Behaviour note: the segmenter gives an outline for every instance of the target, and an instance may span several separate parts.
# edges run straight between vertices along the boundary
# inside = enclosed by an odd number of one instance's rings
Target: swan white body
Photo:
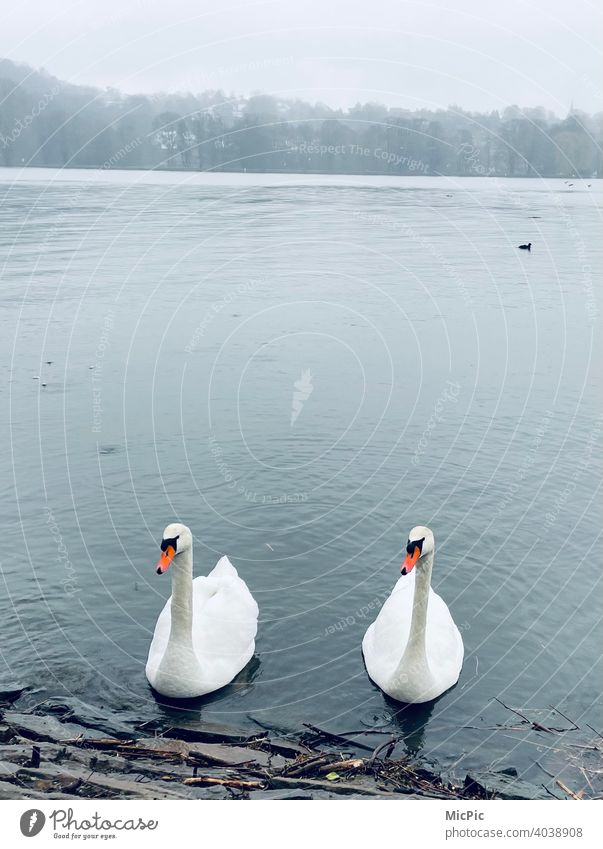
[[[178,550],[169,562],[172,573],[172,594],[158,618],[146,665],[146,676],[150,684],[158,693],[171,698],[188,698],[197,697],[219,689],[229,683],[246,665],[253,656],[257,629],[258,607],[248,588],[226,556],[222,557],[208,576],[193,579],[192,536],[186,526],[173,524],[167,527],[164,533],[164,541],[171,537],[178,540]]]
[[[423,552],[410,572],[399,579],[374,623],[370,625],[363,639],[362,648],[368,675],[386,694],[399,701],[407,703],[421,703],[435,699],[456,683],[462,668],[464,649],[462,638],[446,604],[431,588],[431,575],[434,557],[433,534],[428,528],[413,528],[409,536],[409,550],[413,545],[413,540],[424,538]]]

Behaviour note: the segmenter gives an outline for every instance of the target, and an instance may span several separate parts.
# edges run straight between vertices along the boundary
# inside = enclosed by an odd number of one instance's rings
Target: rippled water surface
[[[177,517],[195,533],[195,572],[205,573],[227,552],[259,601],[261,616],[256,659],[234,684],[194,707],[205,718],[251,727],[254,719],[295,730],[305,721],[344,731],[375,724],[402,730],[410,747],[447,762],[531,764],[533,753],[516,735],[490,730],[508,717],[492,697],[523,708],[558,705],[576,720],[601,726],[601,432],[600,363],[601,183],[525,180],[348,178],[0,171],[2,474],[2,675],[39,686],[39,698],[70,693],[94,704],[153,716],[170,710],[155,703],[143,673],[154,622],[171,587],[153,571],[163,526]],[[367,680],[360,651],[361,637],[397,578],[407,531],[417,523],[434,528],[437,549],[433,580],[463,633],[467,655],[460,682],[436,704],[402,711]],[[523,241],[534,242],[531,254],[515,248]]]

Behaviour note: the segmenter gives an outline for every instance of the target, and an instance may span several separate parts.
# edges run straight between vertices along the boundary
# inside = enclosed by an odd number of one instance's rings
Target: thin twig
[[[571,798],[575,800],[581,800],[581,797],[565,785],[560,779],[556,779],[555,784],[565,793]]]
[[[386,760],[391,753],[391,752],[396,744],[400,738],[393,737],[383,742],[376,747],[372,753],[367,765],[371,769],[374,763],[374,762],[381,751],[387,748],[388,752],[386,755]]]
[[[567,729],[568,731],[573,730],[580,730],[580,729],[576,722],[564,714],[559,708],[552,706],[550,706],[552,710],[554,710],[555,711],[569,722],[571,722],[574,727],[571,729]]]
[[[541,785],[546,792],[551,796],[556,799],[559,800],[559,797],[546,787],[546,785],[542,784]]]
[[[495,696],[494,699],[506,709],[514,713],[530,725],[533,730],[542,731],[548,733],[564,733],[573,729],[568,729],[552,727],[547,727],[536,721],[531,720],[518,710],[507,705]]]
[[[590,789],[594,794],[594,789],[585,769],[581,766],[580,765],[580,769],[590,788]]]
[[[496,697],[494,697],[497,702],[502,705],[505,709],[509,710],[514,713],[522,719],[528,724],[537,730],[548,732],[550,730],[544,726],[540,725],[540,723],[534,722],[528,718],[521,712],[505,704],[503,701]]]
[[[537,760],[536,759],[535,763],[539,768],[549,776],[552,778],[555,778],[555,775],[543,767],[541,763]]]
[[[319,728],[308,723],[304,723],[305,728],[306,727],[314,733],[325,738],[345,743],[348,745],[354,745],[355,747],[364,749],[372,753],[372,747],[356,741],[351,741],[341,734],[336,734]],[[361,732],[348,732],[348,735],[359,734],[361,733],[366,734],[366,730]]]
[[[603,735],[590,725],[587,722],[586,726],[595,733],[595,734],[603,739]]]

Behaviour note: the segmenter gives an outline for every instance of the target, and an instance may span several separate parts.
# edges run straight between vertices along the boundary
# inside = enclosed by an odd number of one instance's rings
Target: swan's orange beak
[[[159,560],[157,564],[156,570],[157,574],[162,574],[166,571],[173,559],[177,551],[171,546],[167,546],[167,548],[163,551]]]
[[[419,546],[415,546],[412,554],[407,554],[404,562],[401,567],[401,574],[406,575],[410,573],[416,564],[421,554],[421,550]]]

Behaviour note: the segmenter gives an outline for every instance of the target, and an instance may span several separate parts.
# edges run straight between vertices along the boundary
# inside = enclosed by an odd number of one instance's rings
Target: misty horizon
[[[454,101],[436,108],[432,108],[426,104],[413,107],[402,107],[384,99],[373,98],[351,102],[347,105],[337,104],[324,99],[313,100],[294,96],[280,96],[276,91],[257,89],[248,92],[244,91],[226,90],[218,85],[212,87],[211,82],[218,82],[221,70],[217,69],[213,72],[202,72],[196,77],[201,84],[204,80],[207,85],[196,88],[159,88],[150,91],[138,90],[131,91],[113,86],[100,84],[90,85],[79,84],[59,77],[45,66],[35,67],[27,62],[0,56],[0,69],[3,63],[9,63],[24,72],[24,80],[33,73],[48,77],[49,81],[64,86],[71,86],[82,89],[88,88],[100,94],[130,98],[142,97],[151,99],[172,96],[184,98],[191,97],[195,98],[218,95],[224,97],[224,103],[247,101],[257,97],[273,98],[276,102],[291,103],[302,103],[314,108],[326,108],[334,114],[347,114],[353,109],[370,105],[383,108],[392,113],[451,112],[473,116],[499,114],[511,109],[529,118],[538,113],[548,121],[561,120],[571,115],[585,115],[593,119],[603,112],[603,101],[596,111],[585,110],[571,102],[565,113],[546,108],[542,103],[526,104],[514,102],[481,110],[468,108],[465,104]],[[284,58],[279,61],[274,60],[270,65],[275,70],[289,62]],[[256,62],[249,66],[262,64],[268,68],[269,63]]]
[[[0,159],[0,166],[25,166],[270,172],[458,176],[533,176],[597,178],[603,171],[603,114],[594,117],[574,110],[563,120],[543,108],[521,109],[517,106],[475,114],[461,108],[408,110],[375,102],[358,103],[344,111],[324,104],[278,98],[266,93],[243,97],[212,89],[198,94],[157,92],[151,95],[129,95],[114,89],[99,89],[73,85],[23,65],[0,59]]]
[[[233,91],[246,98],[259,91],[279,97],[326,103],[335,109],[352,107],[356,102],[379,101],[391,107],[438,110],[457,103],[465,110],[484,112],[520,103],[524,109],[539,106],[562,117],[573,107],[591,114],[602,108],[603,59],[591,35],[601,29],[602,12],[583,0],[573,3],[570,17],[563,0],[536,0],[527,5],[519,0],[485,9],[477,0],[459,0],[452,9],[440,0],[431,2],[379,0],[369,6],[356,6],[340,0],[309,0],[302,6],[270,0],[240,3],[233,8],[218,8],[210,1],[175,0],[167,6],[154,0],[135,0],[125,6],[119,0],[55,1],[50,9],[42,0],[29,0],[5,13],[0,38],[0,55],[41,68],[72,84],[117,89],[129,95],[159,92],[200,91],[210,88]]]

